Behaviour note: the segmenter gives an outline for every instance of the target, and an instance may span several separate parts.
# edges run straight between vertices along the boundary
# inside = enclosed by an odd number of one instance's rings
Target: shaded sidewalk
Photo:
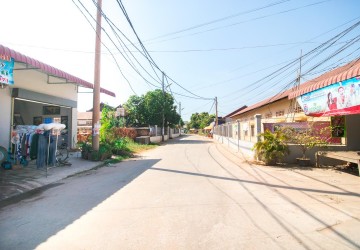
[[[53,167],[48,169],[47,174],[45,169],[36,169],[35,161],[30,163],[28,166],[17,169],[8,170],[0,169],[0,202],[7,200],[36,189],[49,185],[78,173],[86,171],[102,166],[105,163],[101,162],[94,162],[82,159],[77,153],[70,153],[69,162],[73,165],[69,166]]]

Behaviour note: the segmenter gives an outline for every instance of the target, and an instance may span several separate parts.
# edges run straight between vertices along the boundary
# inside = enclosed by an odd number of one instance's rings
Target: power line
[[[157,39],[169,36],[191,30],[195,29],[215,23],[227,20],[238,16],[247,14],[261,10],[277,5],[281,4],[285,2],[292,1],[290,0],[281,0],[283,1],[279,1],[260,7],[256,8],[251,10],[239,12],[235,14],[231,15],[221,18],[210,21],[200,24],[196,25],[173,32],[168,33],[163,35],[158,36],[151,39],[146,40],[143,42],[148,42],[150,41],[157,40]]]
[[[308,7],[327,2],[332,0],[323,0],[325,1],[321,1],[314,3],[302,6],[295,8],[290,9],[283,11],[278,12],[273,14],[265,15],[260,17],[254,18],[244,21],[238,22],[223,26],[213,28],[197,32],[181,36],[179,36],[163,40],[157,41],[157,43],[159,43],[177,39],[201,34],[217,30],[226,28],[253,21],[262,19],[273,16],[286,13]],[[148,43],[148,44],[152,44],[156,42],[150,42],[152,43]]]
[[[133,25],[121,0],[117,0],[117,2],[127,20],[136,37],[144,52],[152,68],[159,80],[160,80],[160,78],[157,74],[153,67],[153,65],[160,71],[161,71],[159,67],[157,66],[155,62],[152,58],[150,54],[149,54],[141,40],[138,35]]]
[[[111,52],[109,48],[101,41],[101,42],[104,46],[109,52],[114,60],[117,66],[117,67],[121,74],[127,82],[131,90],[136,94],[136,93],[132,87],[129,81],[125,76],[122,71],[115,57]],[[74,1],[74,0],[71,1],[74,3],[74,4],[79,10],[83,15],[95,32],[98,37],[98,33],[97,35],[96,30],[93,26],[90,21],[87,17],[79,7]],[[85,8],[81,2],[82,1],[78,0],[81,5]],[[96,23],[96,20],[95,21]]]
[[[128,39],[126,35],[120,31],[120,29],[107,17],[103,11],[102,10],[102,15],[107,22],[110,27],[115,35],[120,41],[119,41],[121,46],[122,46],[121,43],[127,48],[127,50],[133,57],[144,71],[154,80],[159,83],[160,83],[161,79],[157,76],[156,71],[155,73],[159,80],[157,80],[153,77],[151,75],[140,63],[136,58],[131,52],[128,48],[127,46],[122,40],[119,35],[114,29],[118,30],[127,40],[131,42],[132,45],[139,51],[140,51],[131,41],[132,40]],[[136,69],[134,65],[133,65],[127,60],[126,59],[123,54],[116,45],[114,42],[114,44],[115,46],[120,53],[121,54],[122,54],[124,58],[130,65],[147,83],[152,85],[156,87],[160,87],[152,84],[152,83],[142,76],[142,74]],[[148,59],[146,53],[142,53],[143,56],[147,59]],[[97,6],[97,3],[93,0],[94,5]],[[125,48],[124,51],[125,52],[126,52]],[[104,27],[103,30],[105,31]]]
[[[147,56],[147,58],[150,64],[155,66],[160,72],[163,72],[158,65],[154,61],[142,42],[135,29],[131,21],[121,0],[117,0],[117,2],[119,5],[128,22],[136,37],[144,52]],[[182,86],[174,80],[167,75],[166,74],[164,75],[168,78],[175,84],[190,94],[200,99],[209,100],[209,98],[205,98],[193,93]]]
[[[315,55],[306,61],[305,60],[304,65],[308,63],[316,57],[321,53],[322,53],[329,48],[340,39],[343,37],[355,28],[360,24],[360,21],[353,25],[338,34],[314,49],[305,54],[304,54],[303,58],[305,58],[309,56],[318,51]],[[297,58],[286,65],[266,76],[260,79],[249,85],[250,86],[254,87],[249,91],[247,91],[247,94],[257,89],[258,89],[258,84],[265,80],[269,81],[274,79],[278,76],[279,76],[287,70],[296,65],[297,61]],[[235,91],[228,95],[222,97],[222,98],[226,97],[235,93],[238,93],[239,91]],[[292,73],[296,71],[293,70],[289,73]],[[245,89],[244,88],[240,90],[241,91]]]

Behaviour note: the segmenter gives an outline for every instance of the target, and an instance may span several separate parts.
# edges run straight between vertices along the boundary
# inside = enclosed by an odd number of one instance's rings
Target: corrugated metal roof
[[[18,62],[25,63],[34,67],[50,75],[58,77],[63,78],[72,83],[74,83],[82,87],[94,89],[94,85],[86,81],[65,72],[49,65],[32,58],[24,55],[16,51],[6,47],[0,44],[0,55],[9,56],[13,58],[14,58],[15,62]],[[101,87],[100,92],[115,97],[115,93],[112,92]]]
[[[360,75],[360,58],[345,65],[334,70],[328,72],[322,75],[299,86],[296,90],[292,91],[289,95],[289,99],[295,98],[299,96],[332,84],[352,78]]]

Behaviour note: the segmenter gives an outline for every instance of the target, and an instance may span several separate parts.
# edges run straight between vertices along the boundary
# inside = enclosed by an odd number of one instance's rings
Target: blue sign
[[[14,59],[8,56],[0,55],[0,84],[3,84],[14,85],[13,71],[14,65]]]

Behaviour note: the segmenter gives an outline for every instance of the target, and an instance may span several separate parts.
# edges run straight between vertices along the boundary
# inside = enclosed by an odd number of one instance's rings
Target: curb
[[[76,172],[73,173],[61,178],[37,187],[23,191],[23,192],[7,197],[1,200],[0,201],[0,209],[7,206],[14,204],[22,200],[31,194],[35,194],[56,186],[60,185],[62,184],[56,184],[56,183],[61,181],[86,172],[93,170],[98,169],[107,165],[105,162],[101,162],[101,163],[89,168],[89,169],[84,170]]]

